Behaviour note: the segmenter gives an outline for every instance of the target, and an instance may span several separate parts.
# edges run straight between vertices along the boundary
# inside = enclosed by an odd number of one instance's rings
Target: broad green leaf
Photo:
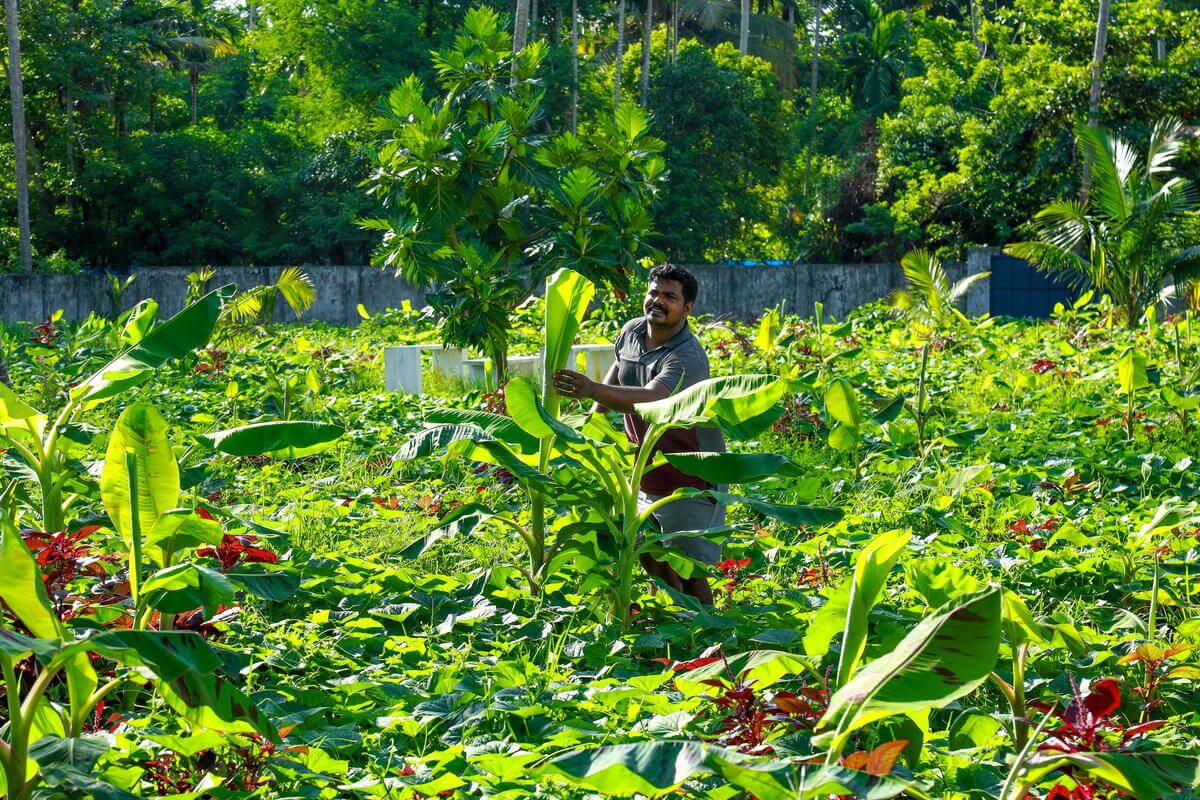
[[[408,560],[416,558],[425,552],[436,542],[441,539],[470,534],[478,525],[495,515],[494,511],[479,503],[469,503],[458,508],[446,515],[437,526],[400,552],[400,558]]]
[[[334,424],[312,421],[270,421],[250,424],[198,437],[212,448],[225,454],[239,457],[254,456],[266,456],[282,459],[298,458],[322,452],[332,446],[345,432],[344,428]]]
[[[856,561],[854,572],[850,577],[851,585],[836,683],[839,688],[848,682],[857,668],[866,647],[869,614],[882,595],[891,569],[910,541],[911,534],[905,531],[894,530],[879,535],[861,551]]]
[[[1177,496],[1169,500],[1162,502],[1156,510],[1155,515],[1139,529],[1138,533],[1132,538],[1131,543],[1135,548],[1143,548],[1158,544],[1156,536],[1164,531],[1169,531],[1179,526],[1184,522],[1188,515],[1194,512],[1196,506],[1183,504]]]
[[[186,562],[159,571],[147,579],[141,589],[152,607],[164,613],[177,614],[202,606],[207,614],[214,614],[218,606],[232,604],[236,595],[235,590],[227,577],[220,572],[198,563]]]
[[[539,769],[538,773],[556,775],[576,785],[608,797],[643,796],[653,798],[672,793],[689,779],[713,775],[761,800],[823,800],[832,795],[850,795],[867,800],[886,800],[908,790],[916,797],[926,797],[908,782],[891,776],[875,776],[837,766],[810,766],[787,761],[748,756],[737,751],[694,741],[665,740],[612,745],[575,750],[553,758]]]
[[[1200,411],[1200,395],[1192,394],[1181,395],[1170,386],[1164,386],[1162,392],[1164,399],[1174,410],[1185,412],[1193,412]]]
[[[696,774],[709,771],[702,768],[708,756],[708,747],[700,742],[682,742],[668,741],[625,744],[572,751],[554,758],[541,768],[539,772],[555,774],[567,778],[571,783],[598,792],[605,797],[626,797],[641,795],[653,798],[670,793]]]
[[[230,583],[254,596],[275,602],[283,602],[295,595],[299,588],[299,582],[294,576],[283,571],[271,571],[264,568],[256,569],[254,564],[246,564],[224,574]]]
[[[524,431],[511,417],[482,411],[458,409],[437,409],[426,414],[425,419],[427,423],[458,425],[470,425],[478,428],[492,437],[509,444],[516,445],[521,452],[528,454],[536,452],[538,448],[538,440]]]
[[[82,772],[90,772],[100,757],[110,748],[107,739],[99,736],[85,736],[76,738],[47,737],[30,745],[29,756],[43,769],[58,765],[63,765]]]
[[[394,457],[394,461],[410,461],[427,457],[441,451],[454,442],[466,439],[480,441],[491,439],[491,435],[478,427],[470,424],[448,424],[427,428],[415,434],[407,440]]]
[[[843,425],[852,428],[861,427],[862,419],[853,387],[843,378],[834,378],[826,387],[824,394],[824,403],[829,416]]]
[[[220,523],[200,516],[194,509],[171,509],[160,516],[149,533],[145,535],[144,542],[145,553],[159,566],[165,566],[174,561],[174,554],[206,544],[216,546],[222,542],[224,532]]]
[[[836,508],[799,504],[791,505],[777,504],[739,495],[709,490],[699,490],[691,488],[683,488],[673,494],[682,497],[710,497],[726,505],[745,505],[766,516],[789,525],[797,527],[819,527],[838,522],[844,515],[844,511]]]
[[[126,630],[114,630],[102,633],[86,641],[89,648],[129,666],[139,667],[155,680],[156,688],[173,710],[192,724],[224,732],[257,733],[277,742],[277,734],[270,720],[238,689],[217,674],[223,663],[204,639],[193,632],[161,632]]]
[[[781,455],[704,452],[665,454],[667,461],[677,469],[685,474],[701,478],[711,484],[734,484],[751,482],[774,476],[785,477],[799,477],[802,473],[801,469],[787,457]]]
[[[767,688],[784,678],[807,672],[814,673],[814,667],[805,657],[777,650],[757,650],[731,656],[678,674],[676,680],[684,680],[696,683],[712,680],[728,680],[731,674],[740,682],[760,690]]]
[[[922,621],[890,652],[863,667],[831,697],[829,705],[817,728],[833,739],[832,746],[839,750],[852,732],[871,722],[899,713],[906,713],[927,708],[939,708],[973,691],[985,680],[995,665],[1000,636],[1001,611],[1001,592],[997,586],[953,601]]]
[[[167,423],[152,405],[136,402],[121,414],[110,437],[100,482],[100,490],[104,506],[115,527],[128,545],[132,536],[130,478],[125,455],[130,452],[136,461],[136,489],[140,528],[143,537],[154,528],[161,516],[178,505],[180,489],[179,469],[167,435]]]
[[[1011,591],[1004,591],[1004,628],[1006,636],[1010,645],[1017,646],[1030,642],[1048,643],[1052,635],[1050,628],[1037,621],[1024,601],[1015,593]]]
[[[1123,352],[1118,361],[1117,366],[1120,389],[1123,394],[1130,394],[1139,389],[1149,385],[1149,381],[1146,368],[1147,362],[1146,354],[1136,348],[1130,347]]]
[[[576,272],[566,269],[560,269],[547,279],[545,301],[545,324],[543,348],[542,377],[548,387],[554,373],[566,366],[572,345],[596,290],[592,283]],[[546,392],[543,398],[547,413],[552,417],[557,417],[561,398],[552,390]]]
[[[223,298],[231,294],[234,287],[226,286],[205,295],[154,329],[140,341],[114,359],[71,390],[71,397],[94,403],[110,398],[142,382],[164,363],[189,353],[207,343],[217,322]]]
[[[67,639],[65,628],[54,613],[36,562],[17,530],[5,515],[0,515],[0,598],[36,638],[53,641],[62,641]]]
[[[734,375],[703,380],[662,400],[635,404],[635,411],[648,422],[665,425],[686,426],[715,421],[734,425],[751,420],[769,411],[788,389],[787,381],[771,375]]]
[[[858,445],[861,440],[861,434],[859,428],[843,424],[836,424],[830,431],[828,437],[828,444],[834,449],[840,452],[845,452],[853,449]]]
[[[1101,752],[1058,754],[1049,752],[1035,754],[1026,763],[1021,777],[1025,780],[1036,780],[1061,770],[1069,770],[1087,775],[1139,800],[1158,800],[1169,797],[1183,797],[1192,795],[1187,790],[1200,786],[1200,760],[1193,754],[1162,752],[1145,752],[1135,753]]]
[[[40,439],[46,423],[46,416],[21,400],[14,391],[2,382],[0,382],[0,434],[11,434],[10,429],[22,431]]]
[[[529,378],[520,376],[506,384],[504,397],[507,409],[512,418],[524,432],[539,439],[549,439],[555,437],[565,442],[578,444],[584,441],[583,436],[550,414],[538,399],[538,392]]]

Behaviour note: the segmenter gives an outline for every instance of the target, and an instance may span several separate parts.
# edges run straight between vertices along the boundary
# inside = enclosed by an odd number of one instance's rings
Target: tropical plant
[[[282,298],[298,319],[310,309],[315,299],[315,289],[309,276],[298,267],[287,267],[282,270],[275,282],[256,286],[232,298],[222,306],[221,320],[233,326],[244,324],[262,325],[272,320],[278,300]],[[197,283],[204,283],[206,279],[203,272],[196,277]]]
[[[969,291],[976,283],[989,277],[989,271],[973,274],[951,283],[942,262],[928,251],[920,249],[908,252],[902,259],[900,265],[908,287],[892,292],[890,303],[893,312],[909,321],[920,335],[931,338],[967,320],[957,306],[964,301]]]
[[[151,679],[159,695],[183,721],[215,730],[252,732],[273,740],[279,736],[269,719],[233,684],[215,674],[223,665],[219,657],[199,635],[191,632],[154,632],[142,630],[100,631],[80,639],[56,616],[48,598],[39,565],[8,518],[0,514],[0,597],[30,635],[0,627],[0,661],[8,703],[7,741],[0,741],[1,791],[14,800],[27,800],[42,783],[54,789],[112,796],[119,790],[92,774],[95,763],[111,746],[106,737],[83,734],[85,722],[94,709],[116,690],[132,683],[135,672]],[[102,685],[88,656],[93,654],[111,659],[131,672],[117,674]],[[60,675],[66,678],[68,702],[65,706],[49,702],[45,692]],[[18,667],[33,674],[28,685],[18,680]]]
[[[1157,301],[1165,276],[1175,274],[1177,284],[1200,273],[1200,247],[1185,239],[1183,222],[1196,205],[1190,181],[1176,174],[1173,165],[1184,142],[1184,125],[1177,119],[1165,118],[1154,125],[1144,157],[1139,157],[1131,143],[1104,129],[1078,125],[1075,132],[1080,161],[1092,166],[1087,199],[1052,202],[1039,210],[1031,225],[1037,239],[1008,245],[1005,251],[1046,271],[1069,274],[1079,285],[1089,285],[1111,296],[1131,329],[1139,324],[1146,309]]]
[[[548,138],[543,127],[545,112],[540,84],[546,44],[535,40],[515,54],[497,13],[484,7],[469,11],[453,47],[434,55],[442,97],[432,103],[425,99],[425,85],[414,75],[392,90],[379,123],[385,133],[369,192],[380,201],[390,216],[362,223],[385,234],[372,260],[417,286],[436,288],[427,298],[442,319],[443,340],[460,347],[479,347],[495,364],[502,383],[506,375],[510,317],[514,309],[555,270],[566,265],[597,283],[624,290],[640,256],[650,253],[649,200],[664,171],[659,142],[649,135],[647,117],[631,104],[584,137],[570,133]]]

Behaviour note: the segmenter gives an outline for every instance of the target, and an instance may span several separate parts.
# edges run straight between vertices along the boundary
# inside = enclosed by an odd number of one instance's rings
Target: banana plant
[[[742,503],[767,516],[795,526],[820,526],[840,520],[840,510],[806,505],[781,505],[719,491],[683,489],[639,511],[638,496],[641,479],[649,470],[668,462],[682,471],[716,484],[750,483],[777,474],[798,474],[798,467],[781,455],[729,453],[656,454],[655,449],[664,434],[672,428],[719,424],[731,438],[753,439],[773,418],[773,407],[788,387],[788,381],[770,375],[737,375],[704,380],[670,397],[634,408],[650,424],[642,444],[636,449],[597,412],[577,426],[551,416],[528,379],[515,379],[505,389],[510,418],[460,411],[453,422],[427,429],[406,443],[398,458],[419,458],[444,450],[446,458],[463,458],[506,468],[529,494],[556,499],[553,543],[545,549],[516,518],[476,506],[462,509],[405,552],[415,556],[438,538],[468,532],[485,519],[492,519],[517,531],[530,551],[531,578],[544,573],[557,555],[568,548],[586,556],[610,593],[611,618],[625,631],[641,554],[671,563],[686,576],[697,566],[672,546],[672,540],[684,535],[726,536],[732,529],[664,534],[647,530],[653,511],[688,497],[707,497],[726,504]],[[548,470],[540,469],[539,445],[549,440]],[[532,560],[540,552],[541,563]]]
[[[23,465],[40,487],[41,530],[56,531],[64,529],[67,513],[76,499],[66,492],[69,484],[76,476],[76,471],[69,466],[72,441],[69,433],[84,412],[108,401],[147,380],[159,367],[204,345],[212,334],[221,310],[222,299],[232,294],[232,285],[207,294],[143,336],[94,373],[71,387],[66,402],[52,421],[48,415],[26,403],[7,387],[0,385],[0,448],[7,448]]]
[[[1134,420],[1135,398],[1137,391],[1150,385],[1147,369],[1147,356],[1140,350],[1130,346],[1121,355],[1117,363],[1117,369],[1120,392],[1126,396],[1126,408],[1124,413],[1127,437],[1132,440],[1134,436]]]
[[[0,738],[0,794],[18,800],[32,797],[42,782],[59,790],[109,797],[116,790],[91,774],[91,768],[108,747],[107,738],[84,735],[83,725],[99,702],[129,681],[129,673],[120,673],[101,685],[88,654],[100,654],[150,679],[166,704],[190,724],[220,731],[255,733],[276,742],[279,736],[269,719],[237,688],[217,675],[224,663],[199,634],[187,632],[155,632],[136,630],[110,630],[78,639],[53,612],[36,560],[7,516],[0,516],[0,598],[31,635],[0,628],[0,663],[8,704],[7,740]],[[57,677],[66,676],[66,704],[52,699],[48,691]],[[34,678],[23,687],[17,676],[17,666],[32,661]]]

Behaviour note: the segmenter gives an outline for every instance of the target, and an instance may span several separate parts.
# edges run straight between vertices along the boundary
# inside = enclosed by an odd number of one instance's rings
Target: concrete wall
[[[785,302],[785,311],[810,315],[815,301],[823,302],[826,314],[840,319],[858,306],[883,297],[904,283],[898,264],[809,264],[798,266],[735,267],[710,265],[689,266],[701,284],[696,312],[744,319]],[[68,319],[83,319],[91,312],[108,314],[107,276],[88,273],[79,275],[0,275],[0,320],[7,322],[37,322],[61,308]],[[424,304],[424,295],[386,272],[365,266],[304,267],[316,286],[316,302],[305,319],[353,325],[361,319],[356,310],[359,303],[372,312],[399,307],[405,299],[419,307]],[[137,272],[135,282],[124,295],[125,308],[147,297],[155,298],[166,315],[181,309],[186,292],[186,276],[194,267],[148,267]],[[241,290],[275,280],[281,267],[219,267],[210,287],[235,282]],[[972,251],[967,264],[951,267],[951,279],[988,269],[990,250]],[[981,280],[967,299],[967,312],[977,315],[988,312],[987,283]],[[292,313],[281,306],[276,319],[290,319]]]
[[[66,319],[83,319],[91,312],[107,315],[111,307],[106,291],[110,281],[105,275],[87,273],[78,275],[0,275],[0,320],[5,322],[40,321],[60,307]],[[303,318],[341,324],[356,324],[361,318],[356,310],[359,303],[372,312],[399,307],[405,299],[419,307],[424,304],[424,293],[393,277],[391,273],[364,266],[304,267],[314,284],[316,295],[313,309]],[[136,272],[136,279],[124,295],[124,306],[128,308],[146,297],[153,297],[159,304],[161,314],[173,314],[182,308],[187,288],[186,276],[195,267],[148,267]],[[242,290],[275,281],[282,267],[227,267],[216,269],[216,277],[208,284],[213,288],[233,282]],[[281,302],[275,317],[280,320],[294,318]]]

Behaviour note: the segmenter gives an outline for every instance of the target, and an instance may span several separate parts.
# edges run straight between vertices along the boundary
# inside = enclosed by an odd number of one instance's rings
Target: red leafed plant
[[[51,533],[28,530],[21,531],[23,540],[34,556],[41,571],[43,581],[52,596],[60,591],[71,581],[80,576],[104,577],[105,573],[100,564],[104,561],[111,561],[115,557],[98,554],[93,547],[82,542],[100,527],[92,525],[83,527],[74,532],[62,531]]]
[[[1041,375],[1056,369],[1057,365],[1054,361],[1047,359],[1036,359],[1030,367],[1030,369],[1034,374]]]
[[[1031,528],[1026,520],[1022,518],[1008,524],[1007,529],[1013,534],[1013,538],[1022,544],[1026,544],[1035,552],[1044,550],[1046,546],[1045,539],[1034,534],[1033,531],[1055,531],[1059,526],[1058,517],[1052,517],[1047,520],[1036,525]]]
[[[264,563],[277,563],[279,557],[273,552],[260,547],[253,544],[258,540],[256,536],[248,534],[242,535],[225,534],[220,545],[216,548],[210,547],[201,548],[197,551],[197,555],[215,558],[221,563],[221,572],[227,572],[241,562]]]
[[[1130,741],[1166,724],[1162,719],[1126,727],[1112,718],[1121,704],[1120,686],[1115,680],[1105,679],[1093,684],[1089,693],[1084,696],[1076,686],[1075,695],[1065,709],[1059,710],[1037,700],[1028,701],[1028,707],[1051,714],[1061,723],[1040,746],[1038,750],[1070,753],[1107,751],[1124,749]]]
[[[722,590],[726,599],[730,598],[738,585],[742,571],[749,565],[752,560],[748,557],[738,559],[731,558],[720,561],[716,565],[725,579]]]

